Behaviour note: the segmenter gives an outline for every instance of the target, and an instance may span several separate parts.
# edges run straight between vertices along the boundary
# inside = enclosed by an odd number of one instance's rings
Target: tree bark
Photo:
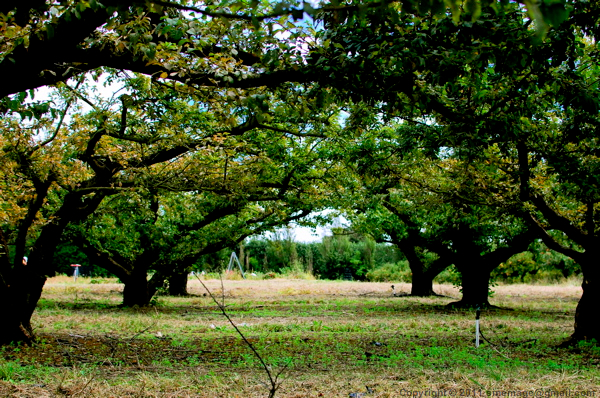
[[[31,318],[41,294],[46,278],[35,274],[31,275],[26,272],[15,272],[10,285],[4,285],[0,287],[0,302],[5,303],[5,312],[2,321],[3,326],[0,329],[0,345],[16,342],[31,343],[35,338],[31,324]]]
[[[574,327],[574,332],[570,339],[574,341],[589,340],[594,339],[600,343],[600,319],[598,316],[598,308],[600,308],[600,273],[596,268],[588,272],[584,273],[584,279],[582,285],[583,292],[576,308]]]
[[[416,253],[415,246],[407,239],[397,241],[396,245],[404,254],[407,259],[412,273],[411,286],[411,296],[417,296],[421,297],[434,295],[433,286],[433,279],[435,275],[432,277],[429,273],[425,271],[425,265]]]
[[[168,277],[168,291],[169,295],[174,296],[188,296],[187,286],[188,278],[188,274],[187,269],[180,271],[176,270],[172,275]]]
[[[423,297],[435,295],[433,288],[433,278],[425,272],[422,271],[418,272],[412,271],[411,291],[410,295],[412,296]]]
[[[398,239],[395,235],[391,234],[396,245],[406,257],[412,274],[411,296],[423,297],[436,295],[433,289],[433,279],[452,263],[449,258],[440,254],[441,257],[430,264],[427,268],[425,264],[416,252],[416,247],[419,243],[423,244],[418,237],[408,236],[410,238]]]
[[[25,253],[25,241],[19,242],[16,251],[17,255],[14,259],[12,265],[4,260],[0,270],[0,302],[5,303],[5,313],[0,331],[0,344],[15,342],[31,343],[35,338],[31,324],[31,319],[41,295],[48,275],[52,275],[55,271],[50,266],[55,251],[64,230],[70,222],[85,217],[97,208],[104,196],[99,194],[89,200],[80,194],[67,194],[61,207],[55,212],[53,221],[44,226],[30,251],[27,265],[22,264],[22,257]],[[29,225],[24,225],[24,229],[29,229]],[[2,244],[6,247],[6,241]]]
[[[448,306],[466,308],[474,308],[478,307],[483,308],[491,306],[488,299],[491,271],[490,267],[483,266],[475,261],[467,266],[458,267],[461,273],[462,287],[462,296],[461,300],[449,304]]]
[[[124,284],[123,297],[123,301],[122,305],[126,307],[139,306],[145,306],[149,305],[151,298],[146,269],[141,270],[134,268],[132,272],[126,277],[121,279]]]

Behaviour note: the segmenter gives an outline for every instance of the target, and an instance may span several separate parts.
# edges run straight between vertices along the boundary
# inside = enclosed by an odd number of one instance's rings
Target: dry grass
[[[600,397],[600,350],[590,344],[565,350],[555,347],[572,332],[573,313],[582,289],[571,284],[548,286],[507,285],[496,287],[492,303],[504,308],[487,312],[482,315],[482,330],[493,345],[486,343],[477,349],[473,345],[473,312],[448,310],[444,305],[460,296],[453,286],[439,285],[434,290],[448,297],[416,298],[391,296],[391,284],[274,279],[270,280],[224,280],[226,310],[274,370],[287,364],[278,397],[348,397],[350,393],[367,393],[367,386],[375,392],[364,397],[399,397],[409,391],[447,390],[457,392],[474,389],[483,395],[497,391],[592,391]],[[122,286],[108,279],[96,285],[84,277],[74,283],[71,278],[60,277],[49,279],[33,321],[41,342],[32,347],[4,347],[0,371],[0,397],[265,397],[268,390],[263,383],[266,379],[256,360],[196,281],[189,282],[190,297],[175,298],[160,296],[156,307],[133,309],[119,309]],[[223,294],[220,280],[206,280],[208,286],[218,297]],[[409,292],[408,284],[396,284],[396,292]]]

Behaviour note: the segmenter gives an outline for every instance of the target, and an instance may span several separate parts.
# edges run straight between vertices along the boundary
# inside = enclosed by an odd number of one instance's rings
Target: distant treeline
[[[238,247],[228,249],[203,257],[195,266],[196,271],[218,271],[227,267],[231,253],[234,249],[245,269],[251,272],[287,274],[297,272],[309,273],[320,279],[344,279],[350,276],[355,280],[411,282],[411,272],[406,259],[402,252],[395,246],[387,243],[377,243],[367,236],[356,234],[325,236],[321,242],[303,243],[284,238],[274,239],[251,239]],[[510,283],[529,282],[536,280],[554,281],[580,274],[580,269],[572,259],[550,250],[540,242],[534,242],[527,251],[514,256],[495,270],[492,275],[494,280]],[[436,278],[437,283],[460,283],[460,277],[454,267],[450,267]],[[433,253],[429,253],[429,260],[433,262],[437,256]]]
[[[235,251],[246,272],[283,274],[306,273],[321,279],[347,279],[384,282],[411,282],[411,272],[405,257],[396,246],[385,243],[378,243],[367,236],[351,233],[344,235],[326,236],[319,242],[304,243],[295,241],[290,237],[276,235],[274,239],[258,238],[250,239],[238,246],[232,247],[201,257],[190,271],[219,272],[226,269],[232,252]],[[494,280],[510,283],[531,282],[537,280],[554,281],[580,274],[580,269],[572,259],[550,250],[540,242],[534,242],[527,251],[516,255],[495,270],[492,275]],[[112,276],[109,272],[89,262],[88,258],[75,246],[69,243],[63,243],[56,252],[54,260],[59,273],[72,274],[73,270],[70,264],[76,263],[82,265],[81,274],[88,276]],[[450,267],[439,275],[435,280],[440,283],[460,283],[460,277],[454,267]],[[430,253],[430,261],[436,260],[435,254]]]

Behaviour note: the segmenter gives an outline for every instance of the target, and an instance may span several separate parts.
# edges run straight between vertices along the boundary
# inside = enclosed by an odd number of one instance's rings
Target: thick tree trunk
[[[491,271],[488,267],[482,266],[477,266],[477,264],[459,268],[461,273],[462,287],[462,297],[460,301],[451,303],[448,305],[454,307],[473,308],[478,307],[482,308],[489,307],[488,295]]]
[[[0,330],[0,344],[15,342],[31,343],[35,338],[31,324],[31,319],[42,293],[43,287],[46,281],[46,275],[54,274],[54,270],[49,266],[63,231],[68,222],[57,216],[57,221],[45,225],[30,252],[27,264],[22,264],[22,258],[25,253],[25,247],[24,242],[17,242],[17,255],[14,259],[12,265],[5,261],[0,272],[1,279],[0,286],[0,303],[4,303],[4,313]],[[54,214],[63,214],[60,211]]]
[[[600,272],[588,272],[584,274],[584,278],[582,286],[583,292],[576,309],[574,328],[574,332],[570,339],[575,341],[596,339],[595,340],[600,343],[600,319],[598,316],[598,310],[600,307]]]
[[[417,296],[422,297],[435,295],[435,292],[433,290],[433,280],[435,276],[434,274],[433,278],[430,273],[424,272],[421,267],[415,267],[414,270],[411,266],[412,275],[411,288],[411,296]]]
[[[150,293],[149,284],[147,278],[147,274],[146,270],[138,270],[134,269],[126,278],[120,277],[124,284],[123,297],[123,301],[122,305],[126,307],[139,306],[148,306],[152,297]]]
[[[169,295],[174,296],[188,296],[187,286],[188,278],[188,273],[186,269],[182,271],[175,271],[172,275],[168,277],[168,291]]]
[[[417,296],[421,297],[437,295],[433,289],[433,280],[444,270],[451,264],[450,260],[445,256],[441,256],[440,258],[432,263],[426,268],[423,263],[419,261],[415,267],[411,261],[410,266],[412,273],[412,277],[411,296]]]
[[[0,345],[15,342],[31,343],[35,338],[31,324],[31,318],[41,295],[46,279],[45,277],[30,275],[25,272],[16,272],[11,279],[9,284],[0,287],[0,302],[4,304],[4,314],[0,319],[2,319],[2,326],[0,329]]]
[[[416,252],[415,240],[403,239],[401,240],[396,240],[395,243],[399,249],[403,252],[407,259],[411,270],[412,276],[411,296],[415,296],[422,297],[435,295],[433,288],[433,279],[441,272],[451,264],[447,259],[438,259],[432,263],[426,268],[425,264]]]

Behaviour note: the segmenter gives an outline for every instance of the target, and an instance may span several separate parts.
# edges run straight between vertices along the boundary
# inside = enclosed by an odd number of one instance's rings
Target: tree
[[[450,149],[436,150],[418,145],[403,146],[402,141],[418,130],[435,130],[435,127],[411,127],[404,123],[381,126],[375,122],[372,131],[362,135],[353,145],[346,143],[344,147],[349,148],[347,161],[357,180],[363,182],[346,201],[353,204],[350,215],[354,227],[366,230],[381,240],[395,244],[407,258],[412,272],[412,295],[421,296],[433,294],[433,280],[441,271],[454,264],[461,274],[463,298],[453,306],[487,306],[490,275],[493,270],[513,255],[525,250],[536,236],[520,217],[515,217],[511,204],[479,198],[478,193],[497,190],[508,182],[506,176],[488,174],[486,166],[461,161]],[[485,189],[476,186],[473,181],[485,181]]]
[[[319,140],[323,140],[328,127],[322,123],[336,113],[328,107],[305,124],[298,123],[298,114],[311,105],[311,99],[303,102],[304,109],[296,106],[311,90],[300,88],[301,93],[284,103],[289,91],[266,93],[262,90],[240,93],[233,100],[228,93],[189,91],[182,85],[168,86],[141,76],[120,76],[108,73],[107,78],[111,84],[120,84],[133,95],[125,94],[118,98],[94,98],[82,79],[74,87],[66,85],[58,92],[57,101],[63,101],[63,111],[56,121],[51,113],[31,119],[31,125],[24,124],[21,115],[3,117],[3,155],[7,178],[16,179],[23,187],[12,191],[10,195],[22,195],[25,199],[2,197],[11,206],[21,202],[23,208],[11,213],[12,240],[16,248],[12,268],[6,271],[8,283],[0,289],[6,299],[17,295],[25,308],[14,307],[14,328],[5,341],[32,339],[32,335],[20,336],[20,331],[26,331],[46,276],[54,272],[48,267],[64,230],[69,224],[80,223],[96,211],[105,197],[133,191],[165,191],[212,192],[225,198],[245,198],[243,203],[268,200],[280,207],[285,202],[290,209],[303,209],[306,191],[318,200],[319,185],[332,165],[322,167],[311,163],[319,153]],[[34,242],[29,253],[30,261],[25,269],[18,260],[25,255],[28,240]],[[265,211],[270,218],[289,212],[270,209]],[[25,274],[37,277],[37,285],[23,279]],[[68,110],[69,124],[64,123]]]
[[[123,301],[124,306],[148,305],[155,292],[168,280],[170,293],[184,295],[188,272],[200,257],[234,245],[251,235],[260,233],[304,216],[310,212],[310,204],[306,203],[302,208],[291,206],[284,199],[272,200],[268,195],[255,196],[249,195],[237,203],[228,198],[213,198],[209,195],[195,194],[172,195],[163,195],[150,202],[151,209],[145,209],[130,195],[122,199],[124,203],[110,203],[107,209],[100,208],[97,217],[90,217],[82,229],[88,238],[77,237],[90,260],[115,274],[125,285]],[[147,280],[149,271],[153,273],[151,279]],[[185,276],[182,283],[176,278]]]
[[[551,108],[556,115],[552,118],[536,118],[522,127],[528,134],[515,146],[512,159],[518,163],[514,182],[519,184],[522,201],[529,212],[533,224],[540,232],[544,242],[548,247],[570,257],[578,263],[583,274],[583,293],[575,314],[575,329],[571,341],[594,339],[600,342],[600,332],[594,315],[599,302],[600,267],[597,260],[600,232],[598,228],[600,195],[598,177],[598,143],[596,135],[600,120],[600,98],[598,88],[597,50],[585,48],[583,55],[568,75],[557,74],[559,87],[553,89],[558,98],[557,104]]]
[[[427,187],[440,180],[426,169],[435,165],[429,162],[416,151],[407,154],[396,139],[402,139],[403,131],[409,127],[402,125],[393,125],[387,128],[380,126],[377,122],[368,128],[366,133],[351,144],[345,143],[343,147],[352,149],[345,152],[347,164],[354,178],[345,181],[350,183],[342,203],[347,203],[345,210],[354,230],[371,234],[377,241],[394,244],[405,256],[411,271],[411,296],[425,296],[434,295],[432,280],[452,263],[450,256],[439,256],[437,248],[445,244],[439,239],[439,220],[445,212],[451,212],[451,207],[446,205],[440,196],[436,196],[433,187],[430,191]]]

